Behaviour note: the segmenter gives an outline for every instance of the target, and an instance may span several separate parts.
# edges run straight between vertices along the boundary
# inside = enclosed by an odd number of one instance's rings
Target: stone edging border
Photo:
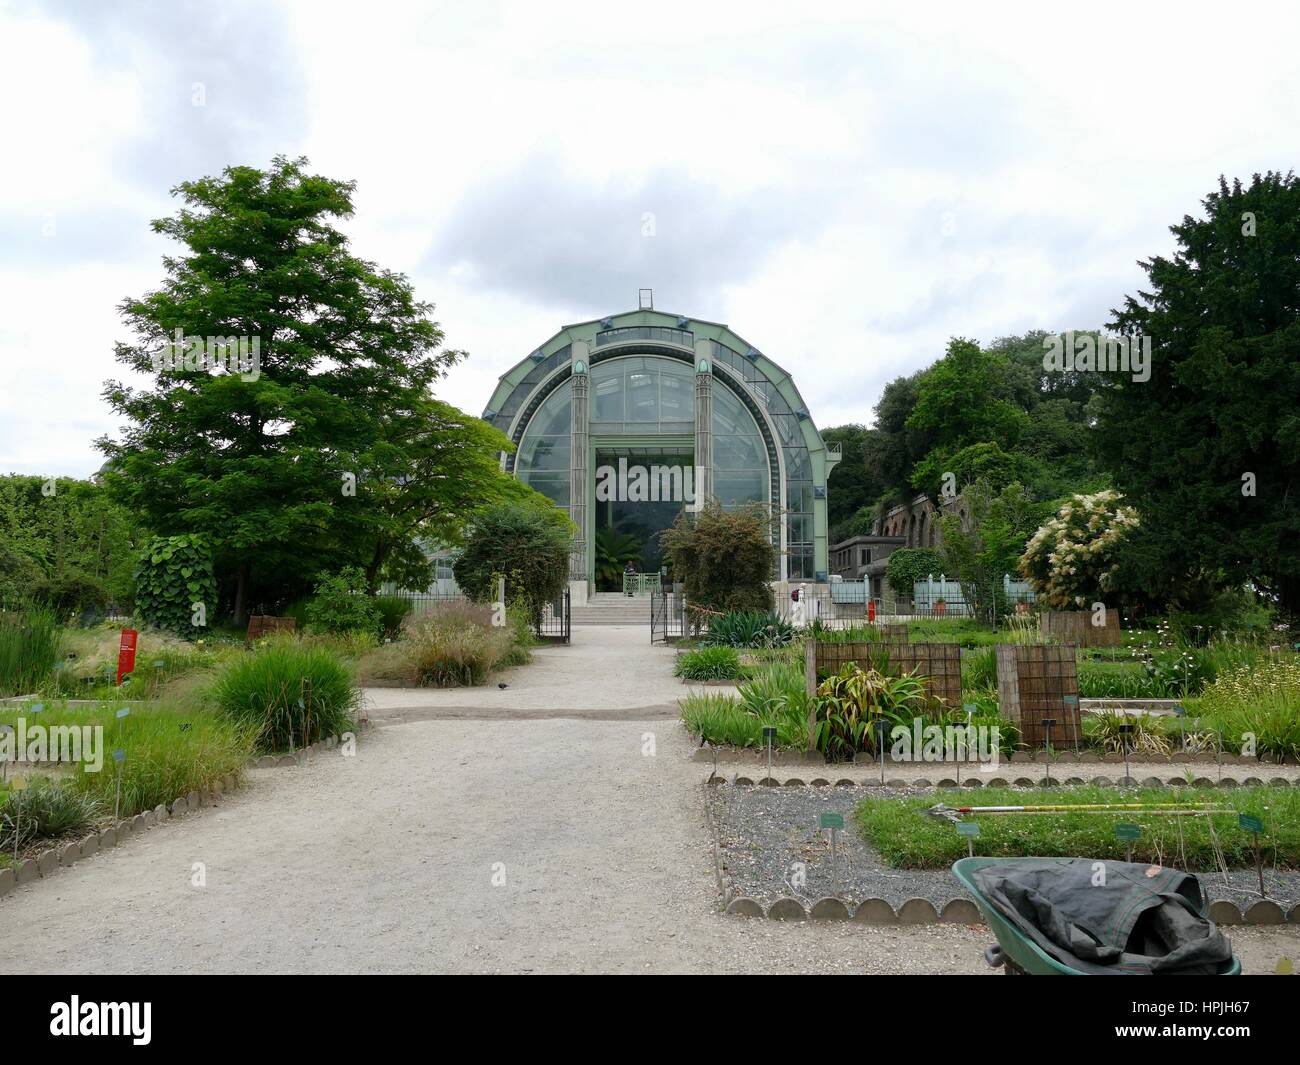
[[[847,921],[869,925],[986,924],[976,903],[965,897],[951,898],[938,907],[928,899],[908,898],[896,910],[887,900],[872,897],[855,906],[849,899],[833,896],[818,898],[807,909],[799,898],[779,897],[765,908],[759,900],[738,893],[723,872],[717,827],[709,805],[709,794],[714,788],[728,786],[726,779],[714,776],[705,781],[706,816],[710,831],[714,869],[724,913],[786,921]],[[1300,924],[1300,903],[1286,911],[1274,900],[1258,899],[1243,911],[1228,900],[1216,900],[1210,904],[1208,918],[1221,926]],[[806,783],[796,777],[783,782],[768,777],[757,786],[780,787],[832,786],[831,781],[819,777]],[[885,786],[905,786],[958,787],[953,781],[938,782],[890,780]],[[729,786],[756,786],[751,779],[738,776]],[[1072,782],[1111,785],[1107,777],[1087,781],[1072,777]],[[834,786],[873,786],[842,778]],[[1042,783],[1021,778],[1013,783],[1039,787]],[[1236,786],[1236,782],[1226,778],[1220,786]],[[1291,786],[1287,780],[1274,780],[1274,785]],[[990,784],[1007,785],[1006,781],[996,777]],[[1168,783],[1189,785],[1185,778]],[[1147,780],[1160,783],[1155,777]]]
[[[289,754],[273,755],[263,755],[250,760],[248,764],[249,768],[272,768],[303,765],[308,761],[308,757],[319,753],[323,750],[331,750],[336,748],[341,740],[336,736],[329,736],[305,748],[300,749]]]
[[[0,870],[0,898],[17,886],[52,876],[57,870],[116,846],[133,835],[151,828],[171,818],[177,818],[188,812],[196,812],[203,807],[213,805],[220,796],[234,792],[238,786],[237,776],[232,773],[218,779],[209,785],[206,791],[192,791],[173,800],[171,804],[162,804],[129,818],[123,818],[79,841],[65,842],[41,852],[36,858],[30,858]]]
[[[984,787],[1027,787],[1040,788],[1046,785],[1043,778],[1016,777],[1012,779],[1002,777],[962,779],[960,783],[951,778],[941,778],[936,781],[925,778],[912,779],[890,778],[882,785],[877,779],[857,780],[842,778],[833,781],[824,777],[813,777],[807,780],[795,777],[782,781],[773,777],[753,778],[737,775],[731,780],[715,775],[707,781],[708,786],[818,787],[843,786],[874,788],[938,788],[958,790],[972,790]],[[1216,787],[1225,788],[1262,786],[1283,787],[1300,787],[1300,782],[1279,777],[1266,780],[1256,777],[1246,777],[1239,781],[1229,776],[1217,781],[1207,777],[1198,777],[1190,781],[1184,777],[1162,779],[1154,776],[1139,778],[1130,776],[1114,778],[1100,776],[1087,778],[1079,777],[1051,778],[1050,787],[1091,785],[1106,787]]]
[[[1295,766],[1297,762],[1241,755],[1226,752],[1216,757],[1213,752],[1202,752],[1181,757],[1132,752],[1127,760],[1129,765],[1155,764],[1162,765],[1214,765]],[[1000,760],[1012,764],[1124,764],[1123,754],[1112,752],[1100,755],[1093,751],[1058,751],[1051,758],[1043,751],[1031,752],[1015,752]],[[701,763],[766,765],[766,757],[763,751],[750,748],[716,748],[701,745],[691,756],[692,761]],[[843,763],[828,762],[820,752],[786,751],[773,751],[772,764],[785,766],[802,765],[846,765],[879,770],[879,763],[873,760]],[[969,758],[965,764],[975,767],[981,763]],[[889,759],[887,766],[912,763],[896,763]]]

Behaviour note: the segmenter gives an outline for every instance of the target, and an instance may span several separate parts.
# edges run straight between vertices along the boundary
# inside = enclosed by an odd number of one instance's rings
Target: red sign
[[[868,600],[868,621],[874,623],[876,614],[876,608],[874,600]]]
[[[124,676],[134,671],[138,634],[137,630],[122,629],[117,670],[117,683],[120,687]]]

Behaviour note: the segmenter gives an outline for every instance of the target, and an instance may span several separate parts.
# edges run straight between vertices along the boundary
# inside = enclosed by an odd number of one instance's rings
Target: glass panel
[[[767,471],[726,471],[715,468],[713,486],[715,495],[724,506],[738,505],[748,502],[767,500]]]
[[[730,469],[767,470],[766,448],[759,436],[726,435],[714,437],[713,452],[715,466],[719,469]]]
[[[570,500],[570,485],[568,473],[541,473],[531,472],[521,475],[521,480],[554,501],[557,505],[567,508]]]

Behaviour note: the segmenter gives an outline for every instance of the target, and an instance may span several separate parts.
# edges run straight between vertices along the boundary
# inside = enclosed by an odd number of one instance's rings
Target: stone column
[[[574,341],[572,345],[571,451],[569,516],[578,529],[571,550],[570,585],[572,605],[584,605],[587,599],[588,549],[587,540],[587,507],[589,470],[588,463],[589,437],[589,388],[587,344],[583,341]]]
[[[700,505],[713,496],[712,413],[712,391],[713,379],[710,341],[697,339],[694,408],[695,420],[694,463],[696,470],[695,496]]]

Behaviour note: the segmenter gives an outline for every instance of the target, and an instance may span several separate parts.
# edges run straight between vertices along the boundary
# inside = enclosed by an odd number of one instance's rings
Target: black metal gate
[[[651,642],[666,642],[679,639],[686,635],[686,620],[685,597],[665,590],[651,594]]]
[[[543,642],[569,644],[571,635],[570,591],[566,588],[558,598],[544,606],[542,616],[534,634]]]

